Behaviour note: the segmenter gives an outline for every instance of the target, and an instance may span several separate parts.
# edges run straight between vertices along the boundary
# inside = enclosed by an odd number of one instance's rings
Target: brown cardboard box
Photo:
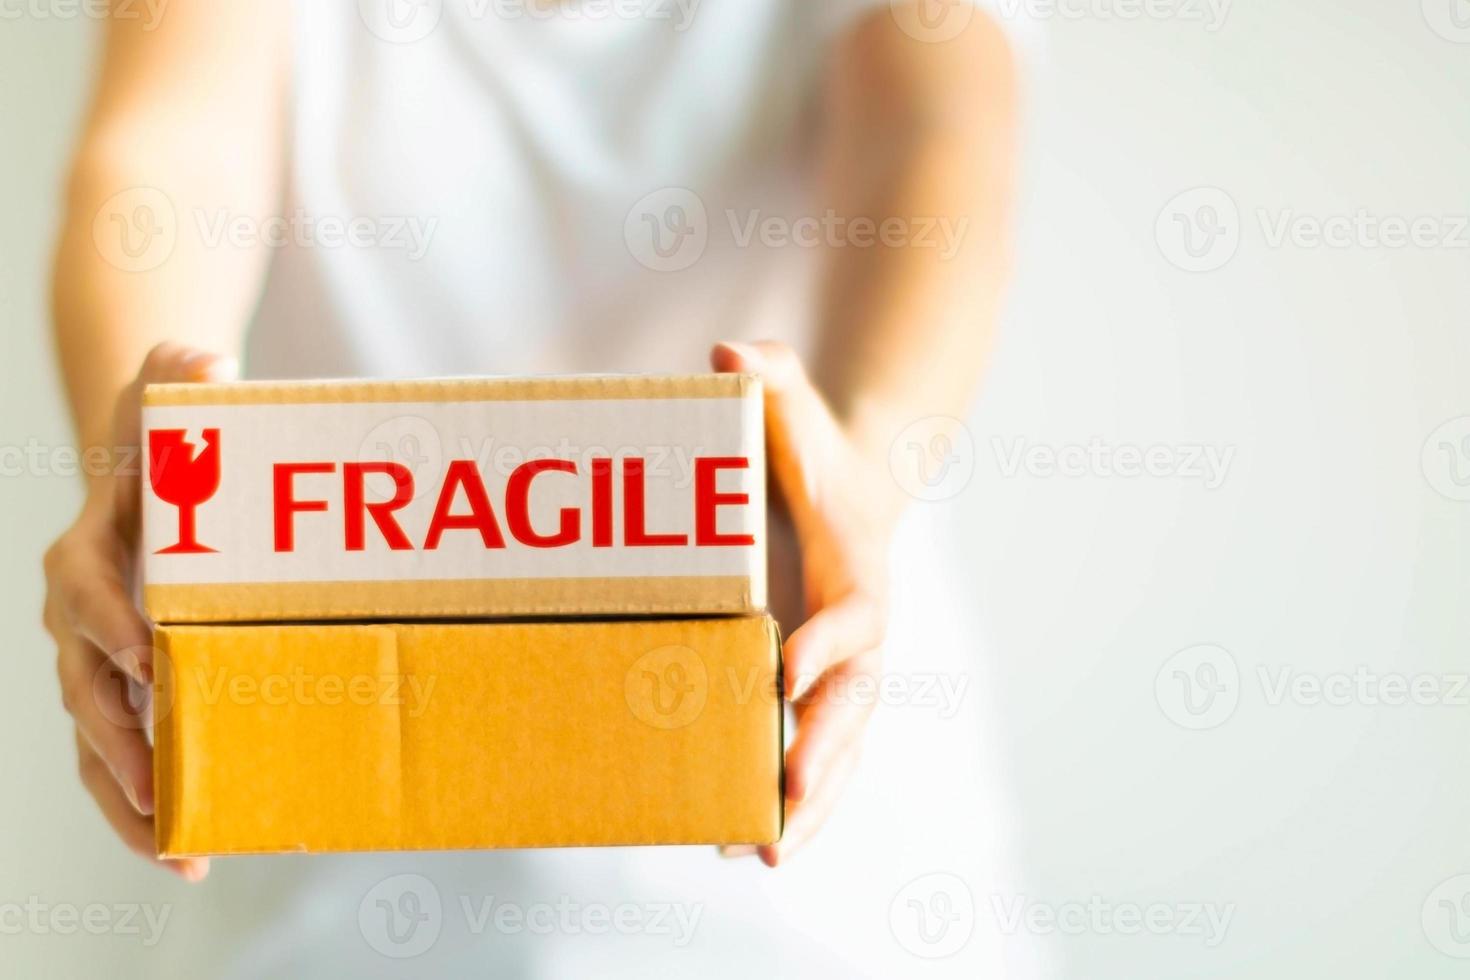
[[[162,855],[639,844],[765,843],[780,837],[782,747],[778,636],[768,616],[653,621],[528,623],[170,626],[159,628],[155,708],[157,847]]]
[[[154,385],[144,390],[144,601],[150,617],[161,623],[583,616],[747,614],[765,609],[765,470],[760,383],[753,377],[714,374],[666,377],[634,376]]]

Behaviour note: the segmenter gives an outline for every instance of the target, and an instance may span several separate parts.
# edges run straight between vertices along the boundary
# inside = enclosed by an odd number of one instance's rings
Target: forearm
[[[83,151],[69,197],[67,214],[57,252],[53,282],[53,318],[56,343],[74,420],[84,446],[108,444],[114,403],[119,391],[136,373],[148,349],[169,339],[227,353],[237,353],[264,266],[263,257],[224,243],[211,250],[202,243],[192,223],[197,209],[247,197],[243,190],[217,178],[204,180],[169,165],[130,166],[99,159]],[[158,221],[159,239],[135,257],[121,251],[122,236],[129,235],[135,252],[147,238],[133,222],[135,215],[140,223]],[[128,272],[167,250],[170,236],[173,250],[156,267]],[[172,215],[148,202],[167,201]],[[156,188],[165,198],[151,191],[129,192],[139,187]],[[154,208],[149,218],[138,207]]]
[[[1007,238],[1015,148],[1015,71],[1007,42],[996,27],[979,14],[963,36],[943,44],[924,43],[905,36],[884,14],[859,26],[841,46],[829,74],[822,184],[827,206],[843,217],[862,216],[881,231],[875,244],[829,248],[820,303],[818,350],[814,368],[820,388],[861,446],[881,455],[904,425],[926,416],[963,414],[985,366],[1008,269]]]
[[[116,395],[136,373],[148,349],[169,339],[236,354],[263,278],[268,255],[258,236],[237,242],[210,234],[221,215],[247,216],[257,222],[279,208],[282,141],[282,38],[273,40],[260,25],[254,38],[240,38],[222,54],[207,82],[185,85],[181,75],[208,37],[229,29],[229,17],[192,2],[172,5],[155,32],[143,33],[132,20],[112,19],[95,99],[72,164],[54,267],[52,295],[54,333],[67,394],[82,445],[109,445]]]

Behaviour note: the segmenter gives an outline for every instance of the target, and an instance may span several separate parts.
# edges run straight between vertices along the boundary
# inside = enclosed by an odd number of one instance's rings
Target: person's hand
[[[122,391],[116,404],[113,423],[115,463],[125,464],[95,478],[78,519],[49,547],[44,562],[47,590],[43,620],[55,643],[63,704],[74,721],[80,778],[108,822],[132,851],[193,881],[201,880],[209,870],[207,858],[163,861],[155,856],[152,750],[145,731],[152,680],[152,639],[150,629],[132,602],[130,593],[139,520],[141,400],[143,385],[157,382],[223,380],[234,374],[233,360],[168,343],[152,349],[135,380]]]
[[[776,866],[800,848],[824,824],[857,760],[874,698],[852,697],[854,685],[876,683],[881,666],[881,648],[886,628],[887,554],[891,527],[897,511],[892,483],[847,434],[807,376],[793,350],[776,342],[722,343],[714,349],[711,362],[717,371],[757,374],[763,378],[769,460],[778,497],[771,503],[772,608],[789,633],[783,648],[785,696],[793,703],[798,729],[786,755],[786,823],[782,839],[772,846],[723,848],[727,857],[757,853],[768,866]],[[800,567],[799,581],[782,582],[781,542],[784,522],[789,519]]]

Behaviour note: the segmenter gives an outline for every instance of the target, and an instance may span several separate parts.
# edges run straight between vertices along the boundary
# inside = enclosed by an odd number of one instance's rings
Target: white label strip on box
[[[765,480],[759,399],[677,398],[596,400],[151,406],[144,410],[144,544],[146,581],[153,584],[274,583],[509,578],[719,576],[764,574]]]

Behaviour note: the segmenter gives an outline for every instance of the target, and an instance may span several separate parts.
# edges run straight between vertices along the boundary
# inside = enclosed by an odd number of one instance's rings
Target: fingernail
[[[756,854],[758,849],[756,845],[723,845],[718,849],[721,857],[729,859],[739,858],[751,856]]]
[[[132,793],[130,800],[141,815],[146,816],[152,816],[155,811],[154,803],[150,793],[150,798],[143,798],[138,792],[136,787],[132,787]]]
[[[797,675],[790,689],[789,700],[794,702],[798,701],[808,693],[815,683],[817,679],[816,675],[810,674]]]
[[[137,813],[145,815],[136,791],[130,781],[125,778],[120,777],[119,782],[129,802]]]
[[[144,663],[139,655],[131,650],[121,650],[116,653],[113,658],[115,664],[134,682],[145,687],[150,687],[152,680],[151,670]]]
[[[207,380],[211,381],[222,382],[237,380],[240,374],[240,365],[238,359],[232,356],[218,356],[211,362],[204,373]]]
[[[746,369],[758,373],[764,366],[764,359],[759,349],[752,345],[743,342],[725,341],[723,345],[739,354],[746,363]]]
[[[183,357],[179,362],[179,368],[187,376],[192,376],[195,381],[228,381],[238,377],[239,369],[238,361],[234,356],[222,355],[208,351],[195,351]]]
[[[800,802],[808,796],[811,788],[816,785],[821,775],[821,768],[814,764],[808,764],[800,780],[795,789],[800,791],[794,791],[790,785],[792,781],[788,780],[788,790],[787,795],[790,802]]]

